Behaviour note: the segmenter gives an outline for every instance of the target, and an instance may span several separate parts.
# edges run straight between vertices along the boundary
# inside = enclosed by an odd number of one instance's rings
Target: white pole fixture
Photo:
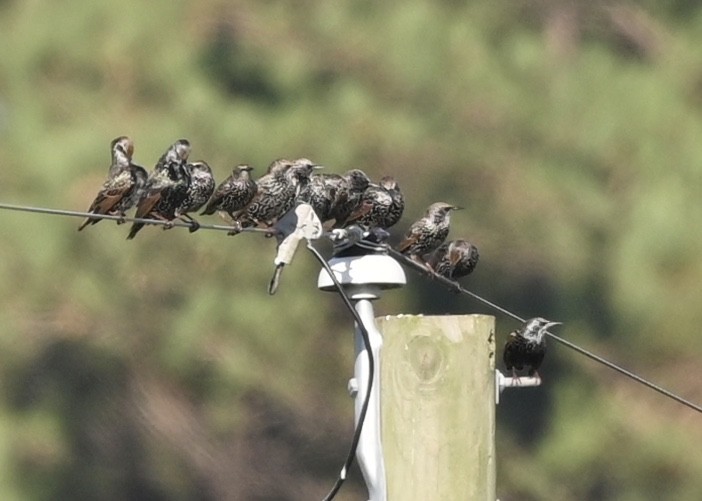
[[[357,311],[369,336],[373,359],[375,364],[370,398],[366,415],[356,453],[356,457],[367,487],[370,501],[387,501],[387,492],[385,470],[382,445],[380,414],[380,354],[383,342],[382,337],[376,325],[372,301],[379,298],[383,290],[400,287],[406,284],[406,279],[403,269],[397,261],[387,255],[367,254],[359,256],[331,258],[329,264],[336,277],[354,303]],[[355,355],[354,376],[349,383],[349,390],[355,401],[355,425],[358,426],[359,417],[367,392],[369,376],[368,354],[358,324],[355,328]],[[318,276],[318,287],[324,291],[336,291],[335,285],[327,271],[323,269]]]

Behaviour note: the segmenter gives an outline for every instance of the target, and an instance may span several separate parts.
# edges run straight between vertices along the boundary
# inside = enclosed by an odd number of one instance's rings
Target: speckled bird
[[[312,174],[305,186],[301,188],[300,193],[296,201],[298,203],[307,203],[312,207],[320,221],[324,223],[330,219],[331,210],[336,190],[325,181],[330,176],[327,174]]]
[[[137,205],[136,217],[140,218],[170,221],[176,218],[176,211],[187,196],[190,183],[190,175],[186,163],[190,153],[190,143],[185,139],[180,139],[171,145],[161,157],[147,179],[143,194]],[[127,238],[132,240],[145,223],[133,223]]]
[[[197,161],[186,165],[189,174],[190,180],[185,198],[178,207],[175,212],[175,217],[191,224],[190,230],[191,233],[199,229],[199,223],[189,215],[189,212],[195,212],[202,208],[205,203],[209,200],[213,193],[215,188],[215,181],[211,169],[207,163],[203,161]]]
[[[103,214],[124,217],[126,211],[135,205],[142,192],[147,176],[145,169],[132,163],[132,159],[134,148],[133,142],[128,136],[121,136],[111,141],[111,155],[112,159],[107,178],[87,211],[94,214]],[[88,225],[98,223],[102,219],[87,217],[78,228],[79,232]]]
[[[334,219],[334,228],[340,228],[346,226],[351,215],[358,209],[362,202],[364,192],[371,182],[369,178],[361,169],[352,169],[340,176],[336,175],[331,175],[327,177],[326,181],[334,196],[329,215],[330,219]]]
[[[270,164],[265,175],[256,180],[257,191],[248,205],[234,215],[234,220],[243,228],[260,225],[271,226],[282,209],[284,214],[290,207],[286,208],[288,199],[294,198],[295,188],[286,175],[292,164],[290,160],[281,158],[274,161]]]
[[[540,317],[536,317],[528,320],[518,329],[510,333],[509,338],[504,346],[503,359],[507,371],[511,371],[513,377],[516,377],[516,371],[526,368],[529,376],[534,376],[540,379],[538,371],[543,361],[546,352],[545,333],[550,327],[562,324],[559,322],[552,322]]]
[[[400,219],[404,210],[404,198],[395,179],[391,176],[384,176],[381,180],[379,184],[370,184],[364,192],[361,203],[349,218],[348,224],[354,223],[362,225],[369,228],[378,228],[387,229],[395,225]]]
[[[398,245],[397,250],[402,253],[417,261],[421,261],[424,255],[433,251],[441,245],[448,235],[450,222],[450,211],[462,209],[442,201],[430,205],[424,216],[411,225],[402,242]]]
[[[249,205],[235,216],[241,227],[244,228],[256,225],[270,227],[294,206],[295,199],[303,190],[311,174],[318,166],[304,157],[296,160],[278,159],[269,166],[267,174],[257,180],[257,192]]]
[[[245,164],[241,164],[234,168],[231,175],[218,186],[201,214],[206,215],[214,214],[217,210],[227,213],[233,220],[236,212],[241,210],[250,203],[257,191],[257,186],[255,181],[251,179],[250,173],[254,168]]]
[[[479,259],[479,253],[477,247],[464,239],[459,239],[444,243],[431,253],[427,261],[428,266],[436,273],[451,280],[455,280],[468,275],[474,271]]]

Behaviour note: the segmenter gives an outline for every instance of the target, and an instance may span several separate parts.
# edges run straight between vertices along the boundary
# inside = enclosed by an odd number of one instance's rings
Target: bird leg
[[[200,224],[193,218],[188,214],[183,214],[179,216],[181,220],[189,224],[190,224],[189,232],[192,233],[196,231],[200,228]]]
[[[237,235],[242,232],[243,228],[243,226],[241,222],[237,220],[233,220],[231,223],[233,229],[227,232],[228,237],[229,236],[233,236]]]
[[[119,225],[126,223],[125,216],[126,218],[126,216],[125,212],[121,211],[111,211],[110,210],[109,215],[120,217],[116,220],[116,224]]]
[[[511,369],[512,375],[512,377],[515,382],[516,387],[521,385],[521,380],[520,376],[517,375],[516,370],[514,367]]]

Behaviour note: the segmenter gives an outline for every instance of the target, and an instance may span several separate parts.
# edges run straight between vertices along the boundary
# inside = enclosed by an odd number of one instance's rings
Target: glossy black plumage
[[[126,211],[134,206],[140,195],[146,180],[146,172],[142,167],[131,163],[134,149],[133,142],[128,136],[121,136],[111,141],[111,155],[112,159],[107,178],[87,211],[94,214],[116,215],[124,217]],[[80,231],[90,224],[95,224],[102,219],[88,217],[81,224],[77,230]]]
[[[465,240],[459,239],[443,243],[428,257],[427,263],[437,274],[449,279],[454,280],[468,275],[473,272],[478,263],[479,257],[478,248]]]
[[[441,245],[448,235],[450,222],[450,212],[461,208],[442,202],[438,202],[433,204],[428,208],[423,217],[412,224],[406,234],[404,238],[397,247],[398,251],[416,260],[421,260],[422,256],[433,251]]]
[[[218,186],[201,214],[206,215],[212,214],[219,210],[225,212],[233,219],[236,212],[242,209],[248,205],[256,194],[257,189],[257,185],[255,181],[251,179],[250,173],[253,169],[250,165],[242,164],[234,168],[231,175]]]
[[[143,194],[137,205],[136,217],[140,218],[170,221],[176,218],[176,211],[187,196],[190,183],[190,175],[186,163],[190,153],[190,144],[185,138],[173,143],[161,157],[147,179]],[[126,239],[133,239],[139,230],[143,227],[145,223],[133,223],[129,233]]]
[[[545,333],[550,327],[561,324],[558,322],[551,322],[541,317],[537,317],[528,320],[518,329],[510,333],[509,337],[505,345],[503,353],[503,359],[507,371],[511,371],[513,376],[516,377],[516,371],[520,371],[526,368],[529,376],[534,376],[538,377],[538,371],[543,361],[546,351]]]

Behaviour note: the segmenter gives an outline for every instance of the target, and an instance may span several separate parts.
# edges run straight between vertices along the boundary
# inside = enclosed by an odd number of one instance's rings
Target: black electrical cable
[[[369,404],[373,383],[375,368],[375,362],[373,357],[369,334],[359,314],[329,265],[322,255],[312,245],[308,240],[307,247],[320,263],[332,280],[344,304],[353,316],[361,334],[366,351],[368,355],[368,380],[365,398],[363,402],[347,457],[336,481],[329,493],[323,499],[323,501],[331,501],[337,494],[346,478],[349,470],[353,463]]]

